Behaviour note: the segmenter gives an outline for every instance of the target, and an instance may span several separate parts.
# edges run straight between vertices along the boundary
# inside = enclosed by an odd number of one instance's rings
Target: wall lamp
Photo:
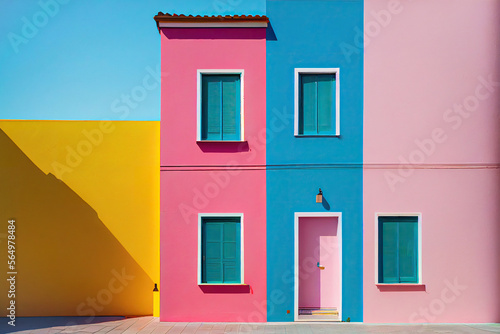
[[[323,201],[323,196],[321,188],[319,188],[319,192],[316,196],[316,203],[322,203]]]

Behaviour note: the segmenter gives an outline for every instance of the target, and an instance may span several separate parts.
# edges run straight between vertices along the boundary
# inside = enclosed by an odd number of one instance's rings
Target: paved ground
[[[135,333],[202,334],[247,333],[287,333],[302,334],[325,333],[450,333],[500,333],[500,324],[468,324],[464,325],[446,324],[402,325],[383,324],[379,325],[367,324],[345,323],[277,323],[255,324],[231,323],[171,323],[159,322],[158,318],[149,317],[127,318],[113,318],[109,317],[95,318],[89,324],[89,318],[62,317],[48,318],[17,318],[15,327],[7,325],[8,318],[4,318],[4,323],[0,323],[0,333],[86,333],[131,334]]]

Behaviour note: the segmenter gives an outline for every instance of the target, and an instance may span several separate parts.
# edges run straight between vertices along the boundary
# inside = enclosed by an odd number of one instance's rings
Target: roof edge
[[[252,28],[261,27],[267,27],[269,20],[267,16],[263,15],[227,15],[209,16],[207,15],[203,16],[199,15],[195,16],[191,15],[182,15],[159,12],[158,14],[154,16],[158,29],[166,27],[188,28],[193,27],[204,27],[208,28],[227,27]]]

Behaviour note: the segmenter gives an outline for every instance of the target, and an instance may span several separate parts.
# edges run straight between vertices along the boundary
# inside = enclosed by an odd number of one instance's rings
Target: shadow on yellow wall
[[[8,219],[15,219],[16,272],[15,293],[16,316],[50,316],[139,315],[152,314],[153,308],[152,297],[153,281],[108,229],[99,218],[96,211],[63,182],[51,174],[46,174],[37,167],[7,135],[0,129],[0,257],[4,274],[8,272],[7,261],[7,243]],[[2,279],[0,285],[2,314],[6,316],[6,310],[10,300],[6,298],[9,288],[6,279]]]

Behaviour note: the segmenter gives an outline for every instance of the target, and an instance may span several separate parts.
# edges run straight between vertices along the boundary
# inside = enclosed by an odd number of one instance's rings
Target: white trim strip
[[[395,217],[399,216],[404,217],[417,217],[418,227],[418,283],[411,283],[414,285],[423,285],[422,268],[422,212],[401,212],[397,213],[391,212],[375,212],[375,231],[374,235],[375,239],[375,267],[375,285],[383,285],[379,281],[378,273],[379,255],[379,246],[378,239],[379,241],[378,217]],[[389,285],[398,285],[396,284],[386,284]]]
[[[244,282],[244,213],[198,213],[198,256],[197,264],[198,262],[197,275],[197,285],[245,285]],[[222,283],[218,284],[212,284],[202,283],[202,219],[205,217],[236,217],[240,218],[240,266],[240,283],[234,284],[236,283],[226,284]]]
[[[159,25],[160,28],[266,28],[268,24],[265,22],[160,22]]]
[[[307,137],[311,136],[313,137],[320,136],[324,137],[333,136],[340,136],[340,68],[295,68],[294,73],[294,135],[298,137]],[[335,134],[327,135],[300,135],[299,132],[299,76],[301,73],[316,74],[335,74],[335,90],[336,98],[335,113],[336,125]]]
[[[201,142],[207,142],[201,139],[201,124],[202,102],[202,82],[201,84],[203,74],[240,74],[240,140],[234,140],[231,142],[241,142],[245,141],[244,130],[244,100],[244,69],[197,69],[197,126],[196,141]],[[227,141],[221,140],[220,142],[229,142]]]

